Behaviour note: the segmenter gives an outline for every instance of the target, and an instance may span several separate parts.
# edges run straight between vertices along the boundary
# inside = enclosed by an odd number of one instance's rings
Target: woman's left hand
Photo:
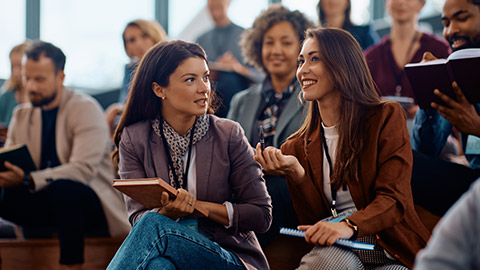
[[[302,225],[298,227],[299,230],[306,231],[305,238],[306,242],[317,245],[324,246],[331,246],[339,239],[348,239],[352,237],[355,231],[344,222],[335,223],[331,223],[323,221],[320,221],[313,225]]]

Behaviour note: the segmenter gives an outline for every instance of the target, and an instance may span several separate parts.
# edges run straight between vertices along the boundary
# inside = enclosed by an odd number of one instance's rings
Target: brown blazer
[[[360,181],[351,181],[347,183],[357,210],[350,218],[359,228],[358,237],[369,235],[375,235],[379,244],[386,250],[407,266],[412,267],[416,253],[426,245],[430,235],[419,219],[414,209],[410,183],[413,159],[404,114],[400,105],[391,101],[371,110],[368,114],[367,128],[368,138],[364,149],[360,154]],[[306,139],[297,137],[289,140],[281,147],[282,153],[296,156],[300,163],[306,170],[306,180],[298,185],[289,180],[288,183],[295,210],[302,224],[313,224],[326,217],[330,216],[329,204],[324,194],[323,187],[323,154],[320,127]]]

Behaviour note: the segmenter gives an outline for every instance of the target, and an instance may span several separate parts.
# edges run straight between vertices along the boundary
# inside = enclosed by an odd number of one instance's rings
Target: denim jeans
[[[161,214],[149,212],[145,214],[142,218],[135,223],[128,236],[121,246],[108,266],[107,270],[122,269],[245,269],[242,263],[236,255],[198,233],[180,224]]]

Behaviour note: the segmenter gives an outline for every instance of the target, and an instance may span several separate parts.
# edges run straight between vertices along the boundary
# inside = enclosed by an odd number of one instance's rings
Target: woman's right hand
[[[285,175],[290,177],[293,181],[297,183],[301,183],[305,176],[305,171],[295,156],[289,155],[283,155],[281,150],[270,146],[262,150],[260,144],[257,144],[256,149],[256,153],[254,159],[260,164],[267,174],[274,175]]]
[[[167,192],[162,192],[161,197],[162,208],[160,209],[159,213],[164,215],[174,220],[175,220],[184,216],[192,214],[194,211],[196,200],[192,194],[185,190],[180,188],[178,190],[176,198],[174,200],[170,200],[169,196]]]

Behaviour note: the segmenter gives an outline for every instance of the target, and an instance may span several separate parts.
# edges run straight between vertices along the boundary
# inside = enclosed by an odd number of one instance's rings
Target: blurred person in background
[[[28,101],[28,97],[25,92],[22,83],[22,76],[21,72],[22,58],[24,54],[25,50],[29,43],[30,42],[24,42],[24,43],[17,45],[11,50],[9,55],[11,66],[11,74],[10,78],[6,81],[2,87],[2,93],[0,96],[0,148],[5,143],[7,129],[15,107],[17,105]]]
[[[408,63],[416,63],[421,61],[424,53],[429,51],[441,58],[445,58],[449,55],[450,51],[446,42],[435,35],[422,32],[418,29],[418,20],[419,14],[425,4],[425,0],[387,0],[385,4],[385,8],[390,15],[392,23],[390,33],[382,38],[381,42],[365,50],[365,54],[370,71],[374,80],[383,99],[392,100],[400,100],[396,97],[409,97],[412,102],[406,102],[402,104],[407,114],[407,125],[411,134],[411,124],[418,107],[414,102],[414,94],[404,70],[404,66]]]
[[[215,114],[221,117],[225,117],[228,112],[231,99],[239,91],[247,88],[252,82],[259,82],[262,78],[261,74],[254,68],[246,65],[241,53],[241,48],[239,44],[244,29],[232,22],[228,16],[228,10],[231,0],[208,0],[207,7],[210,15],[215,25],[214,28],[199,36],[197,41],[205,50],[209,59],[212,79],[215,84],[215,88],[221,100],[221,104],[218,110]]]
[[[126,26],[122,35],[125,51],[130,59],[129,63],[125,65],[124,76],[119,98],[118,103],[115,103],[109,106],[106,111],[106,119],[110,129],[110,134],[113,135],[113,132],[116,126],[116,118],[122,113],[124,104],[128,93],[131,81],[133,78],[138,63],[147,51],[157,43],[161,41],[167,40],[167,35],[165,31],[159,23],[153,20],[152,21],[139,19],[129,22]]]
[[[317,5],[317,12],[320,24],[320,26],[341,28],[352,34],[360,44],[363,50],[376,43],[380,40],[379,36],[369,25],[359,26],[352,23],[350,18],[351,8],[351,0],[320,0]]]

